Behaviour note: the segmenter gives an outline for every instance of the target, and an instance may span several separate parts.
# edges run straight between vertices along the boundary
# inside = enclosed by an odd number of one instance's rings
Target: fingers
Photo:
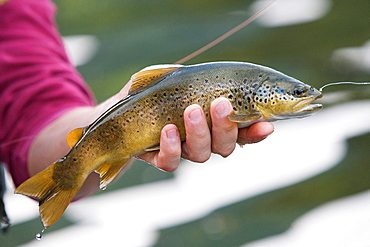
[[[180,136],[177,128],[174,124],[170,124],[165,126],[162,130],[160,142],[160,150],[158,154],[158,158],[157,167],[160,169],[170,172],[176,170],[180,162],[181,154],[181,145]]]
[[[227,116],[231,114],[233,110],[231,103],[227,99],[223,98],[219,98],[212,102],[210,111],[212,120],[212,152],[220,155],[226,157],[234,151],[238,135],[238,129],[237,124],[232,122],[228,120]]]
[[[148,152],[140,156],[139,158],[155,166],[159,169],[169,172],[176,170],[180,162],[181,154],[181,145],[180,136],[177,128],[174,124],[169,124],[162,129],[160,141],[160,152]]]
[[[203,111],[199,105],[191,105],[185,109],[184,114],[184,119],[186,134],[186,142],[183,143],[182,148],[182,157],[189,160],[196,162],[204,162],[210,158],[211,152],[211,134]]]
[[[212,130],[209,129],[204,112],[199,105],[192,105],[186,108],[184,112],[184,119],[186,135],[186,141],[181,144],[180,136],[177,127],[172,124],[167,125],[162,129],[160,143],[160,152],[149,152],[140,156],[140,158],[162,170],[169,172],[176,170],[179,164],[181,156],[184,158],[194,162],[204,162],[208,160],[212,152],[219,154],[225,157],[229,155],[234,151],[236,143],[242,144],[255,143],[263,140],[274,131],[273,124],[266,122],[261,122],[254,124],[247,128],[238,129],[237,124],[229,121],[227,117],[233,110],[229,101],[224,98],[220,98],[212,102],[210,111],[212,120]]]

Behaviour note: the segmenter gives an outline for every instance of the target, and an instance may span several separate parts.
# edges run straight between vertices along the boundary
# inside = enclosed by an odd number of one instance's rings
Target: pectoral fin
[[[146,149],[143,151],[148,152],[159,151],[160,149],[160,145],[156,145],[158,146],[154,146]]]
[[[253,113],[251,114],[237,114],[229,115],[228,117],[229,121],[237,123],[239,128],[241,128],[249,126],[261,120],[262,120],[262,114],[258,113]]]
[[[170,73],[182,67],[182,65],[160,65],[156,66],[152,66],[145,68],[142,70],[136,73],[132,76],[130,80],[132,84],[128,94],[132,95],[134,91],[138,92],[141,90],[137,90],[143,88],[154,82],[158,82],[158,80],[164,79]]]

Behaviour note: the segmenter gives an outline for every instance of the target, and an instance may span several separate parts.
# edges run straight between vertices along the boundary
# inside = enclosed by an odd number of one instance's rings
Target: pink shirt
[[[29,178],[27,167],[27,157],[30,145],[37,134],[47,125],[70,109],[81,106],[89,106],[94,104],[94,99],[88,87],[68,59],[56,27],[54,21],[56,9],[53,3],[48,0],[13,0],[0,7],[0,160],[5,162],[16,186]]]

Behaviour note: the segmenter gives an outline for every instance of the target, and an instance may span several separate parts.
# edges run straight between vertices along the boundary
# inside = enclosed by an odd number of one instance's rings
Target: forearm
[[[44,128],[34,139],[30,147],[28,155],[28,162],[27,166],[29,175],[32,176],[41,171],[58,159],[64,156],[69,152],[70,148],[67,144],[66,137],[71,130],[89,125],[106,110],[117,102],[121,98],[128,94],[127,93],[126,86],[120,93],[113,96],[97,106],[79,107],[73,109],[67,112]],[[95,173],[91,173],[84,185],[77,195],[77,198],[91,194],[98,190],[99,180],[99,176]]]

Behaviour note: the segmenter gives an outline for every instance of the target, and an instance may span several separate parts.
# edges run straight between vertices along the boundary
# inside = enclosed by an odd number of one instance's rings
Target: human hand
[[[161,148],[160,151],[146,153],[137,157],[163,170],[169,172],[176,170],[179,165],[181,157],[196,162],[203,162],[207,161],[212,153],[220,154],[221,156],[226,157],[234,151],[236,143],[243,145],[245,144],[258,142],[264,139],[273,132],[274,128],[272,124],[268,122],[260,122],[246,128],[238,129],[237,124],[229,121],[227,117],[233,110],[230,102],[224,98],[219,98],[212,102],[210,111],[212,120],[212,131],[209,130],[204,113],[199,105],[192,105],[186,108],[184,113],[184,117],[186,133],[186,142],[181,142],[178,130],[176,126],[172,124],[167,125],[162,129],[160,143]]]

